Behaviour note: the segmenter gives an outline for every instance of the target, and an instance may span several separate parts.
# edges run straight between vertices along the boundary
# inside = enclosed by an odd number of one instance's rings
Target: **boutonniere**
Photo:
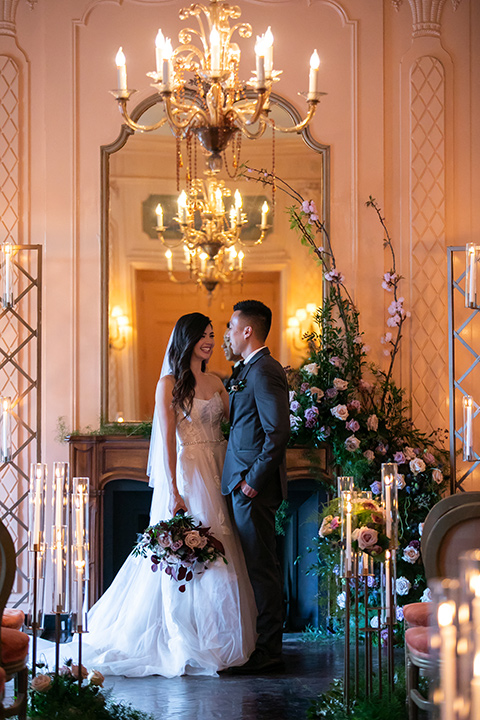
[[[234,394],[238,392],[240,392],[245,389],[246,384],[246,380],[242,379],[239,379],[229,386],[229,394],[233,395]]]

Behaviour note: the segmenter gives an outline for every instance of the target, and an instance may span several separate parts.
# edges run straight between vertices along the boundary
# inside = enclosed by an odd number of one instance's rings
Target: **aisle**
[[[341,642],[326,644],[301,642],[298,635],[285,635],[284,640],[285,669],[282,673],[259,676],[223,676],[216,678],[188,677],[165,679],[160,677],[142,678],[122,678],[109,676],[106,680],[105,687],[112,688],[115,699],[130,703],[138,709],[151,712],[157,720],[301,720],[305,720],[310,700],[327,689],[332,678],[341,676],[343,668],[343,646]]]

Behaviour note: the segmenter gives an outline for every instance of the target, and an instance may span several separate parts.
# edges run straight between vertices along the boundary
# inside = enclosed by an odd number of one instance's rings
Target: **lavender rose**
[[[290,404],[290,409],[292,412],[296,412],[301,409],[301,405],[297,400],[293,400]]]
[[[317,407],[311,407],[306,409],[305,413],[306,427],[310,428],[314,427],[318,419],[318,414],[319,412]]]
[[[411,582],[405,577],[403,576],[396,579],[396,591],[397,595],[404,596],[408,594],[411,588]]]
[[[394,455],[393,461],[398,464],[404,464],[406,460],[404,453],[400,451],[397,451]]]
[[[371,490],[374,495],[379,495],[381,492],[382,487],[380,482],[378,481],[374,481],[370,486]]]
[[[356,432],[360,429],[360,425],[357,420],[353,419],[352,419],[346,423],[346,428],[351,431],[355,433]]]

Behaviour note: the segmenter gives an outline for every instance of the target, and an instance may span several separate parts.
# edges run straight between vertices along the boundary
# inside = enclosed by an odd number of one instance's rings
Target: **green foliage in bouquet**
[[[390,269],[381,278],[382,288],[391,298],[386,321],[386,330],[380,339],[387,362],[385,368],[369,362],[359,321],[359,313],[345,284],[343,273],[339,270],[328,234],[313,202],[305,199],[287,183],[265,171],[245,167],[242,175],[287,193],[294,203],[289,209],[291,228],[298,232],[302,243],[310,249],[322,271],[324,300],[314,317],[317,329],[305,334],[309,354],[299,369],[287,369],[290,388],[290,422],[292,431],[291,444],[316,447],[327,441],[331,447],[337,474],[354,476],[356,488],[371,491],[374,499],[381,493],[381,464],[394,462],[398,464],[399,532],[400,549],[397,553],[397,602],[401,604],[429,598],[420,553],[420,541],[422,525],[430,508],[438,502],[445,490],[449,471],[448,455],[445,448],[446,432],[441,430],[428,434],[419,430],[412,421],[404,390],[394,380],[394,363],[399,351],[404,326],[410,316],[400,292],[401,276],[398,272],[393,244],[381,210],[373,197],[366,204],[376,212],[384,235],[384,250],[388,253]],[[318,557],[311,570],[332,582],[338,570],[338,554],[330,552],[336,541],[335,534],[314,538],[311,549]],[[333,513],[326,507],[321,520]],[[332,483],[331,492],[336,495],[336,488]]]

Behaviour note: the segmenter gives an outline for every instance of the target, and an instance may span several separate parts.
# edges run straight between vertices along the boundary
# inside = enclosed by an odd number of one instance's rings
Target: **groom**
[[[236,673],[255,673],[274,669],[282,664],[281,656],[284,609],[282,573],[276,551],[275,514],[286,494],[287,484],[286,479],[285,450],[290,434],[288,388],[285,372],[282,367],[271,355],[265,343],[271,324],[272,311],[260,301],[248,300],[236,303],[227,332],[233,352],[244,357],[244,366],[230,389],[230,417],[231,427],[222,479],[222,494],[231,496],[231,504],[235,523],[239,533],[258,610],[257,627],[258,637],[255,650],[245,665],[231,669]]]

